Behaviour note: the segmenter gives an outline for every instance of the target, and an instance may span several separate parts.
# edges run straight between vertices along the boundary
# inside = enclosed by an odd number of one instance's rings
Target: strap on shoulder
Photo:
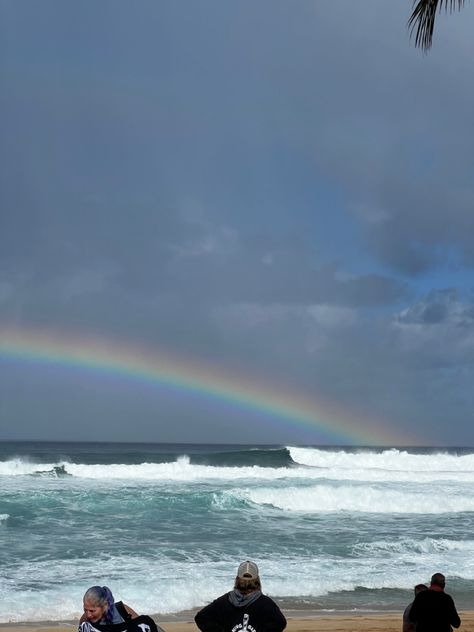
[[[115,606],[117,609],[122,618],[126,621],[131,619],[131,615],[130,614],[126,609],[122,601],[120,601],[115,603]]]

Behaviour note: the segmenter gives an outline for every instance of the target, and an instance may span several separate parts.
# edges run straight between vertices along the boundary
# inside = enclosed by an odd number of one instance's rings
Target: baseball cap
[[[258,568],[256,564],[252,562],[247,560],[247,561],[241,563],[238,568],[237,576],[242,579],[256,579],[259,577],[259,573]]]

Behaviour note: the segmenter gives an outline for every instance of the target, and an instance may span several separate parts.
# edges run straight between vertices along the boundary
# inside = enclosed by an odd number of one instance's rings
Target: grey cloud
[[[398,317],[398,322],[402,324],[421,324],[425,325],[436,324],[444,324],[455,327],[464,326],[470,327],[474,326],[474,303],[465,302],[461,298],[458,291],[452,288],[441,290],[432,290],[421,300],[401,312]]]
[[[468,78],[472,62],[468,44],[473,22],[468,6],[458,19],[440,20],[435,46],[428,57],[411,47],[405,27],[410,6],[388,0],[367,0],[363,3],[269,1],[230,3],[207,0],[197,3],[146,3],[138,8],[107,1],[72,4],[49,0],[36,6],[10,2],[2,6],[2,69],[0,169],[0,321],[83,332],[153,348],[163,345],[182,354],[238,369],[341,405],[345,409],[410,428],[417,423],[434,439],[474,441],[468,423],[472,409],[473,305],[466,297],[473,258],[472,116],[474,89]],[[33,375],[15,405],[30,393],[45,401],[44,425],[55,404]],[[86,412],[106,416],[107,402],[95,393]],[[151,424],[156,401],[152,395],[140,410]],[[140,403],[138,396],[120,417],[122,424]],[[215,420],[198,419],[211,437]],[[180,414],[169,401],[165,408],[177,419]],[[450,416],[453,432],[444,430],[443,420]],[[449,283],[437,274],[450,272]],[[67,401],[55,409],[67,412]]]
[[[431,291],[424,298],[397,315],[394,320],[395,339],[398,343],[398,351],[401,361],[422,371],[438,372],[437,379],[446,371],[450,370],[448,376],[454,381],[456,375],[461,382],[473,378],[472,371],[474,364],[474,303],[463,301],[455,290]]]

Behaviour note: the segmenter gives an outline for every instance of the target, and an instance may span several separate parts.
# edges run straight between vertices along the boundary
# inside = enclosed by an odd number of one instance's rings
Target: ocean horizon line
[[[101,439],[93,440],[71,439],[0,439],[0,444],[29,444],[33,443],[42,444],[69,444],[92,445],[100,444],[109,445],[172,446],[199,446],[222,447],[252,447],[271,448],[300,447],[328,449],[370,449],[381,451],[389,449],[406,450],[434,450],[438,449],[455,450],[474,450],[474,445],[444,445],[439,444],[429,445],[406,445],[388,444],[384,445],[374,444],[343,444],[321,443],[303,443],[287,441],[278,443],[254,442],[245,443],[205,441],[163,441],[109,440]]]

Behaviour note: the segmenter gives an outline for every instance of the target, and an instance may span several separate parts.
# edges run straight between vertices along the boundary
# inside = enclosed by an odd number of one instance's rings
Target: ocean
[[[454,598],[459,610],[474,609],[474,449],[423,449],[269,446],[0,442],[0,541],[2,556],[0,575],[0,622],[76,620],[82,612],[82,595],[91,584],[109,585],[115,596],[142,613],[169,619],[197,609],[231,588],[238,563],[249,558],[259,565],[264,592],[273,597],[287,614],[294,610],[355,613],[402,611],[412,598],[413,586],[439,571],[447,575],[447,590]]]

